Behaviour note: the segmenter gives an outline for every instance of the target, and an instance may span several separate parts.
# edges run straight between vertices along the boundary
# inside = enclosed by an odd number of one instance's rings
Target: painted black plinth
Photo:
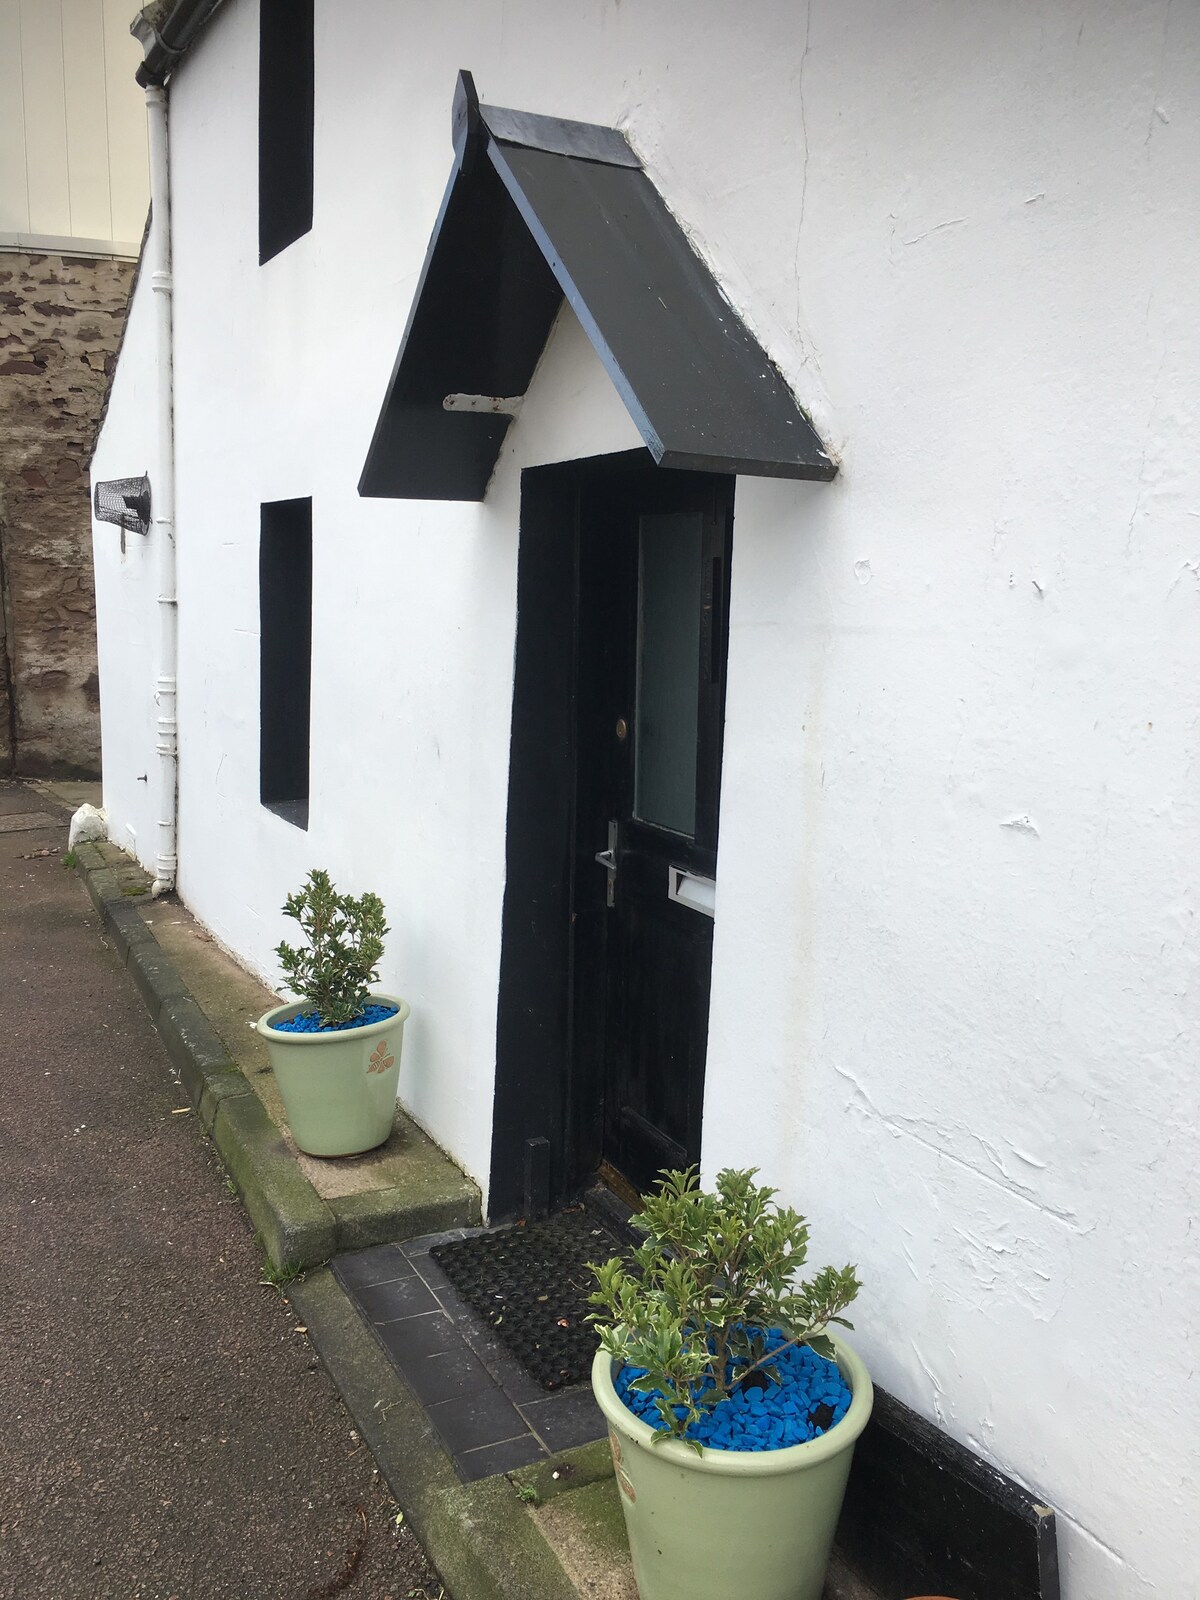
[[[858,1442],[838,1534],[839,1552],[867,1582],[887,1595],[947,1595],[959,1600],[1060,1600],[1054,1511],[881,1389],[876,1389],[872,1420]]]

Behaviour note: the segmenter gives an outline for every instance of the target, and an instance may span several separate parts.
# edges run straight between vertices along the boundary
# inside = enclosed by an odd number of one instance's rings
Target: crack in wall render
[[[886,1114],[875,1104],[867,1092],[851,1072],[834,1062],[833,1069],[852,1086],[854,1096],[865,1110],[896,1135],[910,1138],[936,1155],[994,1186],[1079,1235],[1085,1235],[1095,1230],[1095,1224],[1086,1227],[1080,1224],[1076,1211],[1056,1208],[1037,1199],[1027,1192],[1005,1172],[1003,1177],[998,1177],[948,1150],[937,1142],[917,1132],[910,1124],[918,1120]],[[998,1153],[991,1147],[985,1146],[994,1161],[1001,1166]]]

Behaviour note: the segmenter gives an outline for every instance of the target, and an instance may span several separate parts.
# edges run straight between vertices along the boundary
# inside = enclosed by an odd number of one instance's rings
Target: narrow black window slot
[[[313,210],[314,55],[313,0],[260,0],[259,111],[259,260],[263,264],[312,228]]]
[[[308,827],[309,792],[312,601],[312,500],[307,498],[265,503],[261,508],[259,579],[260,623],[260,803],[302,830]]]

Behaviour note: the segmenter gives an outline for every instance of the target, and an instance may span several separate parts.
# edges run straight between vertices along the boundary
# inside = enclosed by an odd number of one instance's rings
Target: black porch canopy
[[[525,394],[564,295],[580,321],[656,462],[663,467],[821,480],[832,479],[837,470],[778,370],[733,310],[620,131],[479,104],[469,72],[459,75],[453,107],[455,166],[427,252],[418,289],[358,487],[364,497],[482,500],[508,428]]]

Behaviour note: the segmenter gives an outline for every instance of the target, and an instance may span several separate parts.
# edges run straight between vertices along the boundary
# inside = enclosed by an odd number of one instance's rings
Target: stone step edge
[[[478,1216],[464,1214],[460,1199],[435,1200],[403,1208],[388,1204],[386,1192],[326,1202],[298,1166],[284,1139],[197,1000],[192,995],[119,878],[95,843],[75,848],[76,868],[100,917],[104,933],[140,993],[203,1130],[217,1149],[273,1267],[280,1271],[309,1268],[321,1264],[340,1251],[475,1224]]]

